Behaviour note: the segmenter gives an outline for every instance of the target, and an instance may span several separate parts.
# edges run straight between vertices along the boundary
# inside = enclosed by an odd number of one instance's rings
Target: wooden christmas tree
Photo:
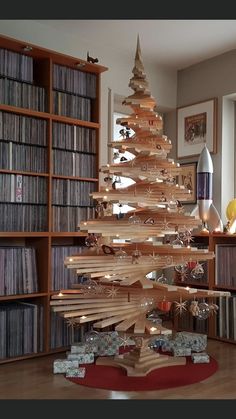
[[[86,239],[87,249],[79,256],[73,255],[65,259],[65,266],[70,269],[76,269],[78,276],[86,276],[87,280],[70,290],[62,290],[59,295],[52,296],[51,307],[73,325],[79,325],[91,321],[94,329],[98,330],[111,326],[120,333],[138,338],[136,348],[128,354],[113,358],[99,359],[98,363],[112,364],[123,367],[127,370],[127,374],[136,376],[145,375],[153,369],[169,365],[177,365],[185,363],[185,358],[158,354],[148,347],[148,341],[151,335],[169,334],[173,331],[152,322],[146,317],[156,306],[166,311],[174,301],[180,309],[186,308],[186,300],[194,300],[196,306],[198,298],[205,298],[228,295],[230,293],[177,286],[148,278],[147,274],[163,268],[212,259],[214,254],[204,249],[197,249],[191,245],[191,231],[201,224],[201,220],[184,212],[184,207],[179,203],[185,201],[189,191],[177,185],[176,178],[181,170],[178,163],[167,157],[172,147],[171,142],[163,133],[163,122],[161,117],[156,111],[156,102],[150,93],[141,55],[140,45],[138,38],[133,75],[129,84],[134,93],[126,98],[123,103],[132,108],[132,113],[127,117],[116,120],[125,129],[121,130],[122,137],[108,144],[117,150],[116,155],[121,156],[119,162],[101,167],[105,182],[98,192],[91,194],[97,201],[97,219],[86,220],[80,224],[80,230],[89,233]],[[113,204],[132,206],[132,210],[126,213],[113,214]],[[131,178],[135,183],[121,189],[115,179],[120,177]],[[171,243],[163,244],[166,234],[176,238]],[[132,153],[133,158],[129,160],[124,157],[125,150]],[[185,239],[184,245],[178,236],[180,232]],[[130,135],[131,128],[135,133]]]

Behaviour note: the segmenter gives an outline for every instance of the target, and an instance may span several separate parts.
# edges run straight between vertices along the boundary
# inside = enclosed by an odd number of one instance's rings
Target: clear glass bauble
[[[155,302],[154,298],[150,297],[143,297],[140,301],[140,305],[141,311],[145,312],[149,312],[153,310],[155,306]]]
[[[184,244],[182,240],[178,237],[172,241],[172,245],[177,246],[181,246],[181,248]]]
[[[209,317],[210,313],[210,308],[208,304],[204,302],[200,303],[198,305],[199,310],[198,311],[197,319],[201,320],[205,320]]]
[[[99,338],[99,333],[93,330],[85,334],[85,342],[88,343],[92,343],[90,344],[97,342]]]
[[[96,290],[97,286],[98,286],[96,281],[89,278],[84,281],[83,281],[82,285],[82,289],[86,292],[90,293],[94,293]]]
[[[128,259],[128,254],[123,250],[120,247],[120,249],[116,251],[115,256],[115,257],[117,261],[117,262],[121,262],[121,264],[123,260],[124,261],[127,257]]]
[[[202,278],[204,274],[204,270],[202,265],[199,263],[198,262],[192,270],[191,269],[190,276],[195,280],[197,280]]]

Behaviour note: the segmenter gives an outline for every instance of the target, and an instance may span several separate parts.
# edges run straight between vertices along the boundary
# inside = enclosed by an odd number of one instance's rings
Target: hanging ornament
[[[181,316],[184,311],[187,311],[187,299],[186,301],[182,301],[182,295],[179,302],[175,301],[174,300],[175,306],[175,310],[176,314]]]
[[[185,210],[184,207],[179,200],[176,200],[178,213],[184,213]]]
[[[208,304],[204,302],[200,303],[199,304],[199,311],[197,317],[200,320],[205,320],[209,317],[210,313],[210,309]]]
[[[167,208],[172,211],[175,211],[177,208],[177,202],[173,195],[172,195],[168,203],[168,207]]]
[[[154,192],[150,187],[146,189],[145,193],[148,198],[152,197],[151,196]]]
[[[210,303],[209,306],[210,313],[208,314],[212,315],[217,314],[218,309],[219,311],[219,307],[218,305],[214,303]]]
[[[128,254],[123,250],[120,248],[119,250],[115,252],[115,257],[118,263],[122,263],[124,259],[128,258]]]
[[[92,330],[88,332],[85,335],[85,342],[88,343],[93,344],[97,342],[100,338],[99,336],[99,332]]]
[[[197,280],[202,278],[204,274],[204,270],[202,264],[201,264],[197,262],[194,268],[191,270],[190,275],[194,280]]]
[[[186,230],[184,233],[184,238],[183,236],[184,243],[187,245],[185,246],[190,246],[190,242],[193,242],[194,240],[192,236],[192,231],[189,229],[190,230]]]
[[[163,273],[162,272],[161,276],[156,279],[156,283],[157,282],[164,284],[167,284],[168,283],[168,279],[165,277]]]
[[[132,224],[136,225],[137,224],[141,224],[142,222],[141,218],[138,216],[134,214],[134,215],[129,217],[128,220],[129,223]]]
[[[163,299],[163,300],[158,302],[157,304],[157,308],[160,310],[165,312],[169,312],[171,308],[172,304],[173,303],[169,301],[168,302],[164,296]]]
[[[100,202],[96,205],[95,210],[97,214],[98,218],[102,218],[104,214],[104,208],[101,202]]]
[[[66,319],[67,327],[71,327],[73,330],[73,328],[78,326],[80,325],[78,319],[71,317],[73,318],[68,318]]]
[[[169,176],[168,178],[167,176],[165,183],[168,185],[174,185],[176,182],[175,178],[171,176]]]
[[[199,313],[199,308],[198,301],[194,300],[190,303],[190,305],[189,310],[193,316],[197,317]]]
[[[113,206],[111,202],[104,201],[102,202],[103,208],[104,217],[105,216],[112,216],[113,214]]]
[[[150,217],[144,220],[144,224],[148,224],[153,225],[155,223],[153,218]]]
[[[147,312],[145,313],[152,311],[155,306],[155,302],[154,298],[150,297],[144,297],[140,299],[140,307],[143,312]]]
[[[183,242],[180,238],[179,235],[178,235],[175,240],[172,241],[172,245],[177,246],[178,246],[182,247],[184,243]]]
[[[161,202],[166,202],[167,200],[167,199],[163,192],[162,191],[161,196],[159,200]]]
[[[101,246],[104,253],[105,254],[110,254],[115,255],[115,253],[114,249],[110,246],[106,245],[103,245]]]
[[[183,282],[187,279],[188,275],[188,266],[187,262],[182,262],[184,263],[179,264],[174,267],[175,270],[180,276],[181,281]]]
[[[107,288],[105,289],[105,293],[106,293],[108,298],[113,298],[117,295],[119,291],[117,287],[112,286],[111,288]]]
[[[138,264],[139,262],[139,260],[142,255],[141,251],[136,248],[131,254],[132,258],[132,264]]]
[[[96,289],[98,285],[96,281],[89,278],[90,279],[85,280],[80,286],[80,287],[84,294],[97,294]]]
[[[85,245],[88,247],[96,247],[97,245],[98,240],[96,236],[92,233],[89,233],[87,237],[85,239]]]

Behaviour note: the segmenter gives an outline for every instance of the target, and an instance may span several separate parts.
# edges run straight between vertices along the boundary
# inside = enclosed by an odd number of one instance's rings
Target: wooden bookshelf
[[[197,284],[197,281],[193,282],[189,276],[180,284],[192,287],[203,288],[207,286],[210,290],[229,291],[232,295],[224,299],[218,298],[213,301],[220,307],[215,316],[210,316],[207,320],[202,322],[198,321],[198,325],[193,325],[192,321],[188,320],[191,316],[187,313],[184,318],[178,317],[174,317],[175,328],[198,332],[201,333],[204,329],[203,324],[205,321],[205,330],[209,337],[231,343],[236,343],[236,272],[235,268],[236,252],[236,234],[222,233],[198,233],[193,236],[194,239],[193,246],[196,244],[208,247],[209,251],[214,252],[215,257],[207,262],[207,271],[206,284],[202,283]],[[178,276],[176,276],[176,282],[179,286]],[[223,248],[223,252],[218,250]]]
[[[83,198],[98,189],[99,146],[100,130],[100,78],[106,67],[62,54],[0,35],[0,185],[3,191],[0,200],[0,258],[2,264],[0,278],[3,284],[0,288],[0,363],[29,358],[65,350],[70,341],[70,331],[66,324],[59,326],[60,319],[53,319],[49,304],[51,295],[66,287],[71,279],[66,277],[63,259],[59,258],[60,252],[67,254],[84,246],[85,233],[77,230],[80,219],[87,219],[94,211],[95,201],[89,202]],[[35,259],[37,284],[34,277],[31,282],[29,270],[34,268]],[[17,326],[21,331],[21,338],[14,338],[14,331]],[[20,287],[17,271],[17,267],[23,279]],[[53,336],[52,324],[58,331],[58,335]],[[29,322],[34,322],[34,328],[29,332]],[[26,287],[26,281],[29,292],[18,292]],[[54,272],[60,269],[60,275]],[[63,202],[62,195],[67,197]]]

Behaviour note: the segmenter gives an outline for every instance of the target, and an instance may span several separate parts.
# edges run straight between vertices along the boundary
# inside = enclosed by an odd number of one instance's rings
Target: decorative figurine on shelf
[[[197,166],[197,204],[191,213],[191,215],[198,216],[202,221],[203,226],[206,230],[213,231],[223,231],[223,225],[221,219],[217,210],[213,204],[212,194],[213,178],[213,165],[210,153],[205,143],[200,155]]]
[[[89,57],[89,52],[87,52],[87,62],[91,63],[95,64],[93,63],[98,63],[99,59],[98,61],[98,58],[94,58],[90,56]]]
[[[228,221],[225,227],[225,232],[232,234],[234,234],[236,231],[236,199],[232,199],[228,204],[226,210],[226,214]]]

